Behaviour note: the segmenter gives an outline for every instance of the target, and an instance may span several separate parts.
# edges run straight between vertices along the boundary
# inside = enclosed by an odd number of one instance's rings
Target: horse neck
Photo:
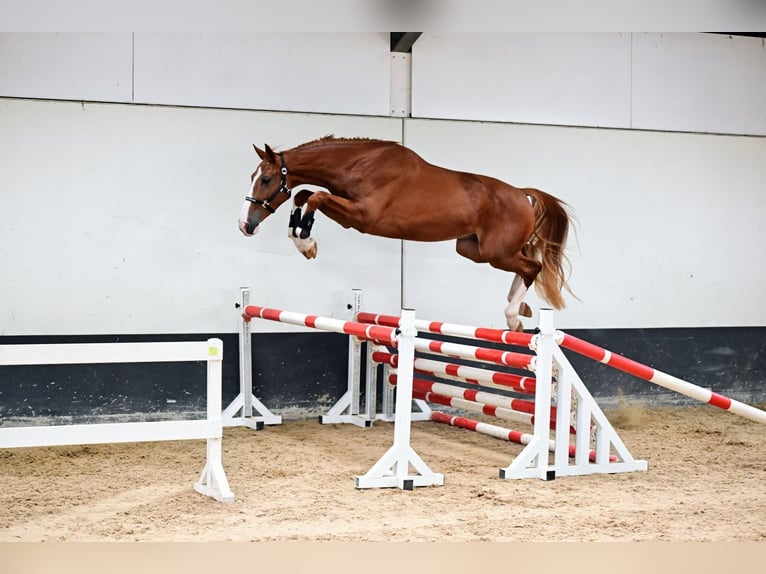
[[[331,191],[336,190],[340,191],[346,189],[351,181],[353,165],[358,161],[363,150],[354,148],[354,146],[330,145],[322,145],[314,147],[284,151],[285,162],[294,182],[292,186],[307,184],[318,185],[326,188]]]

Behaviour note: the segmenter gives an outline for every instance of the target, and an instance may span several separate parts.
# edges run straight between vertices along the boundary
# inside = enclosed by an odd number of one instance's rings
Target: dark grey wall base
[[[203,416],[205,408],[205,363],[155,363],[149,364],[31,366],[0,367],[0,424],[51,424],[69,422],[149,420]],[[766,327],[727,328],[572,330],[571,334],[696,384],[750,404],[766,402]],[[253,334],[254,392],[271,411],[296,418],[325,411],[346,391],[347,337],[331,333],[265,334]],[[591,392],[605,409],[615,406],[621,401],[641,401],[649,405],[694,404],[692,400],[572,353],[566,353]],[[223,403],[227,406],[239,393],[238,342],[235,334],[159,335],[0,337],[0,344],[204,340],[215,335],[224,340]]]

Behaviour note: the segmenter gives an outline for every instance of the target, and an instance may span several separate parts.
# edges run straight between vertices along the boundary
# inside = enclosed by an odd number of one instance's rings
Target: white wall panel
[[[0,190],[0,335],[25,334],[233,332],[237,326],[234,304],[240,286],[251,286],[255,303],[319,314],[339,314],[351,288],[362,288],[370,308],[398,309],[400,302],[400,242],[367,236],[343,228],[320,214],[313,230],[320,246],[317,260],[307,262],[286,236],[289,207],[284,207],[264,223],[256,238],[244,238],[237,229],[237,220],[257,158],[250,144],[267,142],[284,149],[334,131],[338,136],[364,136],[398,140],[401,135],[401,119],[336,116],[12,100],[0,100]],[[254,322],[254,330],[280,330],[278,323]]]
[[[584,34],[532,33],[480,34],[452,33],[442,34],[424,33],[413,46],[412,117],[442,118],[550,124],[628,127],[630,116],[630,35],[617,33]]]
[[[135,39],[135,101],[145,103],[375,115],[389,115],[390,46],[388,34],[316,33],[312,34],[268,33],[255,32],[251,34],[151,34],[137,33]]]
[[[16,97],[127,102],[131,101],[132,80],[132,33],[0,33],[0,96]]]
[[[633,128],[766,135],[766,48],[762,39],[709,34],[643,34],[635,33],[633,37],[633,113],[632,124]]]
[[[405,125],[405,143],[431,162],[456,169],[495,176],[519,187],[538,187],[570,203],[578,220],[578,231],[569,248],[573,269],[571,285],[580,300],[569,299],[569,308],[557,314],[557,324],[563,328],[766,325],[766,306],[762,302],[762,288],[766,280],[766,269],[755,254],[766,242],[766,228],[762,221],[766,206],[763,184],[766,179],[766,138],[478,123],[412,120]],[[404,249],[404,305],[415,308],[421,318],[503,327],[505,299],[512,275],[464,260],[454,252],[454,242],[430,244],[406,243]],[[527,299],[536,308],[541,304],[534,294]],[[448,213],[449,205],[437,207]]]

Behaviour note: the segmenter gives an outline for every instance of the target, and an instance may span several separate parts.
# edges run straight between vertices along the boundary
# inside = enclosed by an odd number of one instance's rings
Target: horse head
[[[261,163],[251,175],[251,187],[250,194],[246,196],[239,220],[239,227],[242,233],[247,236],[253,236],[258,230],[258,225],[291,197],[291,191],[287,183],[287,171],[283,155],[275,153],[267,144],[263,151],[253,144],[256,152],[261,159]]]

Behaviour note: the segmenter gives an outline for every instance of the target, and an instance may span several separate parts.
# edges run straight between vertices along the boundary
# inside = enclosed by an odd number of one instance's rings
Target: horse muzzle
[[[241,220],[239,222],[239,228],[242,233],[246,236],[251,237],[257,234],[259,230],[259,225],[260,221],[256,218],[251,218],[253,219]]]

